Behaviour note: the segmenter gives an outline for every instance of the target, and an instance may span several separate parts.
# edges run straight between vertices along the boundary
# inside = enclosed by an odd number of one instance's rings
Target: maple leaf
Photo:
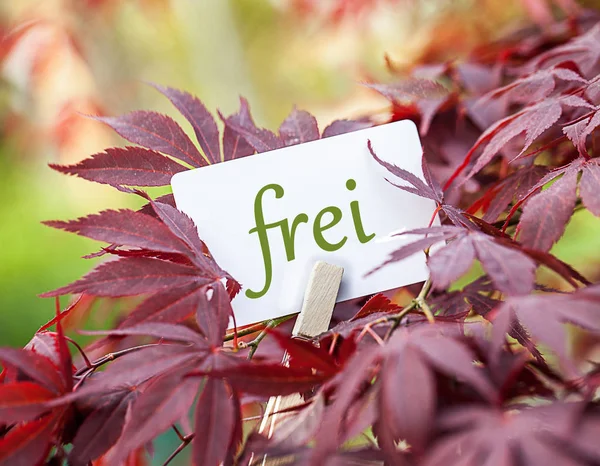
[[[585,76],[595,70],[600,59],[600,25],[596,24],[587,32],[574,38],[565,44],[551,49],[541,54],[530,61],[526,66],[527,69],[535,69],[551,67],[558,63],[566,61],[573,61],[583,73]]]
[[[509,213],[509,217],[520,204],[526,202],[517,230],[520,234],[519,239],[527,247],[541,251],[548,251],[552,246],[563,234],[566,226],[573,213],[577,199],[576,194],[578,174],[581,170],[580,195],[584,203],[596,215],[600,215],[600,210],[597,205],[597,198],[595,194],[600,182],[598,175],[600,170],[597,159],[586,160],[579,157],[569,164],[549,173],[538,181],[521,199]],[[541,188],[551,181],[555,182],[549,187],[534,195]]]
[[[73,175],[95,182],[112,185],[147,186],[163,186],[169,184],[172,176],[187,168],[169,158],[163,156],[157,152],[139,147],[128,146],[124,148],[109,148],[104,151],[73,165],[64,165],[50,164],[51,168],[62,173]]]
[[[391,101],[395,105],[410,104],[414,105],[421,117],[420,132],[423,136],[427,134],[433,118],[440,109],[451,97],[452,93],[442,85],[434,81],[416,78],[410,78],[399,82],[387,85],[381,84],[365,84],[366,86],[375,90]]]
[[[508,466],[517,465],[523,461],[527,464],[580,465],[576,460],[578,452],[560,447],[559,440],[572,438],[566,431],[576,418],[575,406],[561,403],[557,403],[550,406],[531,407],[519,412],[482,407],[465,407],[459,411],[451,411],[443,414],[439,426],[448,434],[438,441],[423,463],[427,466],[466,464],[474,462],[485,464],[503,464]]]
[[[469,213],[474,214],[481,208],[484,213],[482,219],[488,222],[493,222],[497,220],[501,213],[505,211],[509,205],[514,199],[517,203],[522,200],[530,193],[532,188],[546,175],[548,171],[545,167],[537,165],[533,165],[529,167],[519,169],[500,181],[486,192],[483,196],[468,209]]]
[[[210,164],[222,162],[219,138],[219,131],[213,117],[199,99],[184,91],[152,84],[158,90],[167,97],[176,108],[180,111],[192,126],[198,142],[206,158]]]
[[[567,341],[565,323],[576,325],[593,332],[600,332],[600,288],[595,285],[566,294],[537,294],[529,296],[510,298],[500,305],[495,312],[493,331],[495,349],[503,344],[504,336],[509,326],[513,325],[516,320],[522,324],[536,341],[546,344],[558,355],[568,370],[575,371],[566,352],[565,342]],[[571,310],[577,308],[577,313]]]
[[[217,466],[223,463],[226,459],[233,442],[237,424],[241,424],[241,420],[228,386],[223,380],[215,379],[207,379],[195,409],[195,434],[193,442],[193,463],[198,466]]]
[[[600,108],[597,108],[592,114],[575,122],[563,127],[563,132],[573,143],[578,150],[581,156],[585,158],[589,157],[586,147],[586,140],[600,124]]]
[[[113,128],[124,139],[146,148],[169,155],[194,167],[200,167],[208,164],[207,160],[201,155],[185,132],[172,118],[156,112],[146,111],[136,111],[117,117],[93,117]]]
[[[539,101],[549,96],[556,88],[557,81],[561,81],[569,83],[576,83],[585,84],[589,82],[578,73],[577,66],[572,62],[563,62],[549,68],[537,70],[525,76],[515,80],[505,86],[493,90],[484,95],[475,105],[481,105],[486,104],[489,99],[497,99],[502,97],[511,102],[524,103],[530,103]]]
[[[331,123],[324,129],[322,134],[322,138],[330,137],[367,128],[372,126],[371,122],[359,120],[350,120],[344,119],[342,120],[336,120]]]
[[[364,317],[377,313],[391,313],[398,312],[401,308],[401,307],[391,302],[391,300],[384,295],[380,293],[372,296],[350,320],[355,321]]]
[[[582,108],[594,108],[589,102],[582,98],[575,95],[565,95],[547,98],[542,101],[526,107],[518,112],[498,121],[482,133],[465,157],[462,163],[448,180],[445,185],[446,189],[469,164],[477,151],[485,145],[484,149],[469,172],[462,181],[462,183],[471,178],[492,160],[508,143],[521,134],[525,133],[524,145],[521,150],[514,158],[520,157],[535,141],[541,135],[559,120],[563,112],[563,107]]]
[[[227,118],[220,114],[222,120],[226,127],[236,134],[245,139],[250,146],[254,148],[257,152],[265,152],[277,149],[284,146],[283,141],[277,136],[269,130],[258,128],[255,124],[250,114],[248,104],[246,100],[242,98],[240,100],[240,113]]]
[[[284,120],[279,129],[279,134],[285,145],[288,146],[313,141],[319,139],[319,131],[317,122],[314,116],[305,111],[300,111],[294,108],[289,116]]]

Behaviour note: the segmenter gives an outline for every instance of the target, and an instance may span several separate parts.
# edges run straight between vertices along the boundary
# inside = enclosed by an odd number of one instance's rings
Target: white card
[[[428,276],[424,253],[419,253],[403,261],[391,264],[368,276],[364,276],[386,260],[391,252],[408,242],[414,241],[414,237],[391,237],[391,233],[428,226],[435,208],[434,202],[406,192],[390,184],[385,178],[404,185],[371,157],[367,144],[368,139],[379,158],[422,177],[421,163],[422,151],[416,126],[408,120],[388,124],[175,174],[171,182],[177,206],[195,221],[200,235],[219,264],[243,285],[242,290],[232,303],[238,327],[300,311],[305,287],[314,262],[321,260],[344,267],[338,302],[379,292],[425,280]]]

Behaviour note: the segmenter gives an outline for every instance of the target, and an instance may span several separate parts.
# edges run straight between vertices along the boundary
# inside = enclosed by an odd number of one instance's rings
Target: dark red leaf
[[[526,204],[519,225],[520,234],[519,239],[525,246],[542,251],[548,251],[552,246],[563,234],[567,223],[571,216],[576,202],[577,171],[573,170],[566,173],[550,187],[531,198]]]
[[[230,320],[233,315],[230,299],[228,292],[220,282],[216,282],[199,291],[199,296],[196,314],[196,320],[200,329],[204,334],[208,340],[209,344],[215,347],[220,347]]]
[[[161,292],[153,294],[139,304],[125,319],[119,326],[119,328],[131,327],[141,323],[157,322],[168,323],[178,323],[194,315],[197,309],[202,291],[205,287],[200,287],[195,283],[183,287],[173,288],[169,288]]]
[[[72,443],[73,447],[69,454],[69,464],[76,466],[83,466],[96,459],[108,451],[117,441],[121,435],[128,409],[140,393],[136,390],[128,390],[121,393],[89,414],[79,428]]]
[[[232,160],[245,157],[253,154],[256,150],[236,131],[226,124],[223,133],[223,152],[225,161]],[[226,120],[231,121],[237,125],[242,126],[253,125],[247,102],[245,99],[240,99],[240,110],[235,114],[229,116]],[[224,118],[220,115],[222,120]]]
[[[123,428],[123,432],[111,456],[112,464],[118,464],[127,457],[130,452],[144,445],[169,428],[187,413],[195,399],[199,384],[198,378],[181,378],[181,374],[166,373],[151,381],[141,394],[131,406],[131,415]]]
[[[404,439],[418,452],[423,451],[428,435],[432,427],[435,408],[435,380],[419,352],[408,345],[402,352],[392,354],[383,362],[378,403],[379,417],[384,429],[388,429],[392,437],[397,440]]]
[[[55,397],[55,393],[33,382],[13,382],[0,385],[0,425],[32,420],[49,409],[43,405],[43,402],[51,399]]]
[[[198,151],[190,139],[178,124],[168,116],[156,112],[142,111],[136,111],[117,117],[93,117],[113,128],[117,133],[125,139],[146,148],[166,154],[185,162],[195,167],[207,166],[207,161]]]
[[[279,129],[279,134],[285,145],[288,146],[313,141],[319,139],[319,131],[317,122],[314,116],[307,112],[298,110],[294,108],[289,116],[284,120]]]
[[[273,363],[249,364],[241,363],[229,369],[213,370],[201,374],[216,378],[225,378],[236,389],[246,393],[267,396],[287,395],[306,391],[325,381],[328,376],[321,374],[315,374],[309,369],[288,367]]]
[[[366,121],[348,120],[335,120],[323,130],[322,138],[325,138],[356,131],[367,128],[372,126],[371,122]]]
[[[55,420],[49,415],[38,420],[19,425],[10,430],[4,437],[0,438],[0,466],[31,466],[41,464],[46,457],[51,447],[52,435],[52,431],[55,425]]]
[[[221,117],[226,127],[231,129],[234,133],[242,137],[258,152],[265,152],[277,149],[283,147],[283,141],[269,130],[257,128],[248,111],[248,105],[246,100],[241,98],[241,112],[228,118]]]
[[[71,232],[100,241],[170,253],[191,254],[190,248],[175,235],[171,231],[165,224],[150,216],[135,211],[122,209],[123,210],[109,210],[68,222],[58,221],[45,221],[45,225]]]
[[[166,157],[157,152],[139,147],[129,147],[122,148],[108,148],[103,152],[95,154],[91,157],[73,165],[64,165],[50,164],[50,167],[59,172],[77,176],[92,181],[105,184],[116,185],[143,186],[162,186],[170,184],[171,178],[174,174],[184,171],[185,167]]]
[[[586,208],[596,216],[600,216],[600,166],[595,159],[593,160],[583,166],[582,175],[579,186],[581,198]]]
[[[213,164],[221,162],[221,158],[219,136],[219,132],[214,118],[198,98],[186,92],[171,88],[153,84],[153,86],[168,98],[178,110],[182,113],[192,126],[199,144],[209,162]]]
[[[381,312],[388,313],[394,313],[399,311],[402,308],[396,304],[391,302],[391,300],[384,295],[380,293],[373,296],[365,303],[362,307],[350,320],[355,321],[362,318],[372,314]]]
[[[8,348],[0,348],[0,361],[4,364],[19,370],[31,379],[44,387],[57,393],[63,390],[63,381],[56,365],[52,361],[46,357],[24,349]]]
[[[147,293],[153,293],[170,288],[182,286],[194,283],[200,284],[212,282],[211,280],[200,276],[195,268],[151,258],[130,257],[108,262],[100,265],[81,279],[67,286],[42,294],[41,297],[51,297],[74,293],[84,293],[99,296],[130,296]]]
[[[197,466],[218,466],[224,462],[228,455],[228,451],[231,446],[236,424],[241,423],[241,419],[236,419],[236,411],[227,384],[221,380],[208,378],[198,400],[195,411],[195,436],[193,442],[193,464]]]
[[[325,374],[333,375],[339,370],[333,359],[326,349],[315,345],[313,342],[285,335],[273,330],[268,333],[273,336],[281,348],[285,350],[289,356],[290,360],[290,366],[294,368],[301,368],[314,369]]]

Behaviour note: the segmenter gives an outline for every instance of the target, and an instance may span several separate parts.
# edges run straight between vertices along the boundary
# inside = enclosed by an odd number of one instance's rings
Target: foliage
[[[59,171],[115,187],[145,200],[142,210],[109,210],[72,221],[53,221],[46,224],[110,244],[92,256],[114,255],[80,280],[44,295],[83,294],[41,329],[24,349],[1,348],[0,405],[0,465],[144,463],[153,438],[173,427],[183,442],[168,461],[190,444],[194,465],[262,464],[262,457],[293,456],[294,464],[492,465],[599,464],[600,407],[597,396],[600,380],[598,365],[578,358],[568,348],[567,323],[597,337],[600,332],[600,288],[549,252],[575,210],[584,208],[600,216],[600,167],[597,159],[600,119],[600,21],[595,13],[587,12],[544,30],[515,35],[474,53],[468,60],[419,66],[390,84],[368,83],[391,101],[391,120],[410,118],[419,124],[424,150],[424,181],[388,163],[390,183],[436,202],[443,225],[402,233],[418,235],[418,239],[394,252],[387,262],[398,261],[442,241],[447,243],[427,256],[431,276],[408,304],[400,307],[378,294],[352,316],[311,341],[297,340],[274,328],[280,320],[227,333],[231,304],[241,285],[215,262],[189,217],[177,210],[170,194],[153,199],[143,188],[167,185],[174,173],[362,128],[372,122],[337,120],[320,133],[314,116],[295,109],[275,133],[255,125],[245,99],[236,114],[221,117],[223,132],[201,102],[185,92],[156,86],[191,123],[199,148],[172,118],[153,112],[134,112],[121,117],[97,118],[136,146],[109,149],[72,166],[52,166]],[[140,304],[84,351],[63,333],[64,319],[87,310],[89,299],[93,297],[139,296]],[[300,393],[305,399],[275,437],[266,438],[249,418],[251,406],[272,396]],[[536,270],[542,265],[564,279],[564,291],[536,282]],[[466,274],[477,260],[484,273],[460,288],[451,286]],[[289,353],[289,366],[280,365],[282,349]],[[81,355],[73,360],[68,345],[73,344]]]

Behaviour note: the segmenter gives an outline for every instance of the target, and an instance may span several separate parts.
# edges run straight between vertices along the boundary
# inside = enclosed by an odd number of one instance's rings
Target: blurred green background
[[[385,64],[386,53],[397,66],[409,65],[424,56],[441,59],[464,56],[476,44],[498,37],[535,19],[535,6],[547,3],[541,0],[329,0],[325,1],[307,0],[23,0],[0,2],[0,31],[5,36],[0,48],[0,345],[22,346],[54,312],[54,301],[37,298],[38,294],[73,281],[92,268],[93,262],[80,257],[97,249],[99,244],[40,225],[41,220],[73,218],[107,208],[131,206],[132,199],[109,188],[58,174],[47,167],[48,162],[73,163],[107,147],[125,144],[100,124],[85,118],[80,114],[117,114],[136,109],[150,109],[165,112],[180,120],[167,101],[143,82],[149,81],[184,89],[199,96],[210,110],[236,111],[240,94],[248,99],[258,124],[275,129],[295,104],[317,115],[321,128],[332,120],[382,112],[388,107],[384,99],[359,85],[363,79],[389,79]],[[598,276],[600,251],[593,247],[600,233],[600,220],[582,211],[574,216],[564,238],[553,251],[591,278]],[[159,441],[171,445],[158,449],[156,461],[159,465],[176,441],[167,436]],[[341,4],[346,14],[334,16],[331,12]]]

